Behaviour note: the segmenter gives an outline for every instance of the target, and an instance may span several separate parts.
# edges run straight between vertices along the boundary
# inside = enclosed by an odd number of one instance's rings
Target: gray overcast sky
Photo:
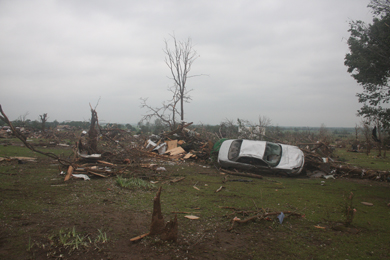
[[[355,94],[363,90],[352,78],[343,64],[345,55],[348,51],[347,40],[350,20],[372,21],[372,16],[367,6],[370,0],[220,0],[145,0],[141,1],[129,0],[108,1],[102,0],[0,0],[0,103],[8,117],[13,120],[29,112],[27,119],[36,120],[42,113],[48,113],[49,121],[81,121],[90,119],[89,102],[94,107],[100,99],[97,109],[100,122],[137,123],[146,110],[140,108],[140,97],[149,97],[148,103],[156,107],[171,97],[167,89],[172,83],[168,77],[170,72],[164,61],[164,39],[170,40],[170,34],[175,34],[177,39],[183,41],[190,37],[199,56],[193,65],[191,75],[207,74],[207,76],[190,78],[187,83],[192,92],[192,100],[185,108],[185,118],[188,123],[218,124],[226,119],[235,120],[239,118],[256,122],[260,115],[271,119],[273,125],[286,126],[309,126],[318,127],[323,123],[327,126],[352,127],[361,120],[355,116],[360,105]]]

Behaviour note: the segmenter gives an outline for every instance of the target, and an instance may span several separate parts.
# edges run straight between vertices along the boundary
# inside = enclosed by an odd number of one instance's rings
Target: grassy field
[[[348,152],[347,149],[338,149],[335,151],[335,155],[339,157],[341,160],[351,164],[354,165],[364,168],[379,170],[384,171],[388,171],[390,168],[390,154],[385,157],[379,157],[377,156],[378,152],[376,150],[372,150],[370,154],[368,155],[367,155],[363,152]]]
[[[205,165],[192,161],[182,162],[153,161],[167,170],[157,175],[151,170],[129,165],[119,177],[93,178],[89,181],[74,178],[64,183],[58,164],[53,160],[32,152],[23,147],[0,145],[0,156],[23,156],[38,157],[37,161],[20,164],[16,161],[0,161],[0,226],[1,230],[0,245],[0,259],[131,259],[243,259],[390,259],[390,209],[387,205],[390,201],[389,183],[360,180],[339,179],[333,180],[298,178],[283,178],[268,176],[258,179],[222,175],[213,165]],[[163,242],[157,237],[146,237],[138,243],[131,243],[128,239],[148,232],[153,208],[153,198],[161,185],[162,189],[161,199],[162,211],[166,221],[178,214],[179,236],[177,243]],[[353,164],[386,167],[388,161],[338,150],[337,154],[346,161]],[[232,219],[236,217],[243,219],[265,212],[286,212],[282,225],[274,214],[267,219],[257,219],[232,226]],[[118,185],[131,177],[156,182],[154,185],[128,185],[124,188]],[[50,151],[63,156],[71,155],[71,149],[42,148],[46,152]],[[196,220],[186,219],[184,215],[195,215],[200,218]],[[176,177],[185,177],[182,181],[170,183]],[[373,203],[371,207],[361,202]],[[293,211],[297,216],[287,214]],[[354,213],[347,211],[348,206]],[[222,191],[215,192],[222,186]]]

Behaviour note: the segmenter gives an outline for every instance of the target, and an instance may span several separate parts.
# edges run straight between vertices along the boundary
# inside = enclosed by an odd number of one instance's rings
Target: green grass
[[[11,157],[18,156],[29,157],[44,158],[48,158],[48,157],[42,154],[35,152],[24,146],[19,139],[15,139],[15,142],[12,139],[12,143],[21,143],[18,145],[5,145],[0,143],[0,157]],[[66,148],[58,147],[53,147],[35,146],[34,148],[39,151],[46,153],[52,153],[58,156],[62,157],[66,157],[70,156],[72,152],[71,147]]]
[[[387,171],[390,169],[390,154],[388,153],[386,157],[386,158],[381,157],[377,157],[377,152],[376,150],[372,150],[370,154],[368,155],[362,152],[357,153],[355,152],[348,152],[347,149],[338,149],[335,151],[335,155],[338,156],[340,161],[343,161],[352,165],[360,166],[360,167],[368,169],[372,169],[376,170]],[[383,155],[383,150],[382,152],[382,157]]]
[[[140,188],[143,189],[148,190],[152,189],[156,187],[155,185],[142,179],[138,178],[133,178],[135,177],[129,178],[124,178],[121,176],[117,176],[116,181],[116,182],[120,187],[130,189]]]
[[[184,240],[190,245],[198,245],[203,247],[202,251],[189,253],[200,258],[213,258],[211,254],[222,255],[227,259],[390,259],[390,212],[387,205],[390,201],[389,184],[381,182],[348,180],[340,179],[332,180],[297,178],[279,178],[268,176],[248,182],[231,181],[223,182],[225,176],[220,174],[213,167],[205,168],[196,163],[192,165],[183,164],[165,165],[167,171],[145,181],[134,175],[142,169],[126,169],[125,177],[109,178],[93,178],[89,181],[71,180],[65,183],[59,174],[57,165],[44,163],[20,164],[9,162],[0,164],[0,182],[1,200],[0,227],[8,227],[1,230],[13,234],[11,248],[20,259],[26,259],[22,252],[32,254],[45,243],[47,252],[57,252],[53,256],[58,257],[60,248],[75,252],[104,244],[114,245],[123,239],[129,251],[128,239],[147,232],[149,227],[154,198],[157,187],[162,186],[161,201],[162,210],[165,220],[169,220],[177,212],[184,212],[201,217],[197,221],[186,219],[183,214],[178,213],[180,239],[179,244],[159,244],[152,238],[146,238],[142,241],[147,249],[169,254],[173,251],[184,259],[186,250]],[[280,211],[293,211],[305,217],[286,217],[281,225],[274,216],[270,221],[258,220],[236,225],[231,232],[226,231],[231,227],[231,221],[235,216],[244,219],[262,210],[269,212]],[[346,204],[357,210],[349,226],[340,231],[331,229],[349,220],[345,210]],[[8,146],[0,148],[7,156],[11,151],[19,155],[14,147]],[[182,181],[173,183],[168,181],[176,177],[185,177]],[[229,176],[228,180],[249,179],[243,177]],[[153,187],[149,185],[152,178],[160,181]],[[373,206],[366,206],[360,202],[371,202]],[[352,191],[354,195],[352,200],[347,199]],[[150,172],[146,171],[140,175],[149,176]],[[215,192],[220,186],[225,187],[219,192]],[[120,185],[129,182],[129,188]],[[19,147],[20,153],[24,153],[24,148]],[[54,228],[51,221],[58,221]],[[136,220],[134,215],[139,216],[141,220]],[[0,258],[7,258],[0,253]],[[52,246],[47,245],[51,239]]]

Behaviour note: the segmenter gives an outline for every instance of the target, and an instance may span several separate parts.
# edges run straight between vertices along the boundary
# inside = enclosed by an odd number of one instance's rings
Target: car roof
[[[264,155],[266,144],[266,142],[264,141],[248,140],[243,140],[242,145],[241,143],[241,148],[240,152],[239,157],[245,156],[248,157],[252,157],[262,159]]]

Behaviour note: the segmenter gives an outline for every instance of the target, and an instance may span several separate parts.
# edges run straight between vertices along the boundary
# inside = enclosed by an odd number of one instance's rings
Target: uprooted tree
[[[189,38],[184,42],[178,41],[175,35],[171,35],[173,42],[173,48],[170,48],[169,42],[165,39],[165,44],[164,53],[166,54],[165,61],[166,64],[170,70],[171,75],[170,79],[175,83],[167,89],[173,95],[170,100],[163,102],[162,107],[154,107],[147,104],[147,98],[141,98],[141,108],[145,108],[148,109],[147,113],[143,116],[142,120],[147,121],[154,117],[158,118],[172,130],[176,129],[179,120],[183,122],[184,120],[184,103],[188,103],[191,99],[190,92],[192,91],[187,88],[187,78],[198,76],[200,75],[194,75],[190,76],[189,73],[195,60],[198,58],[197,52],[193,48],[191,39]]]

